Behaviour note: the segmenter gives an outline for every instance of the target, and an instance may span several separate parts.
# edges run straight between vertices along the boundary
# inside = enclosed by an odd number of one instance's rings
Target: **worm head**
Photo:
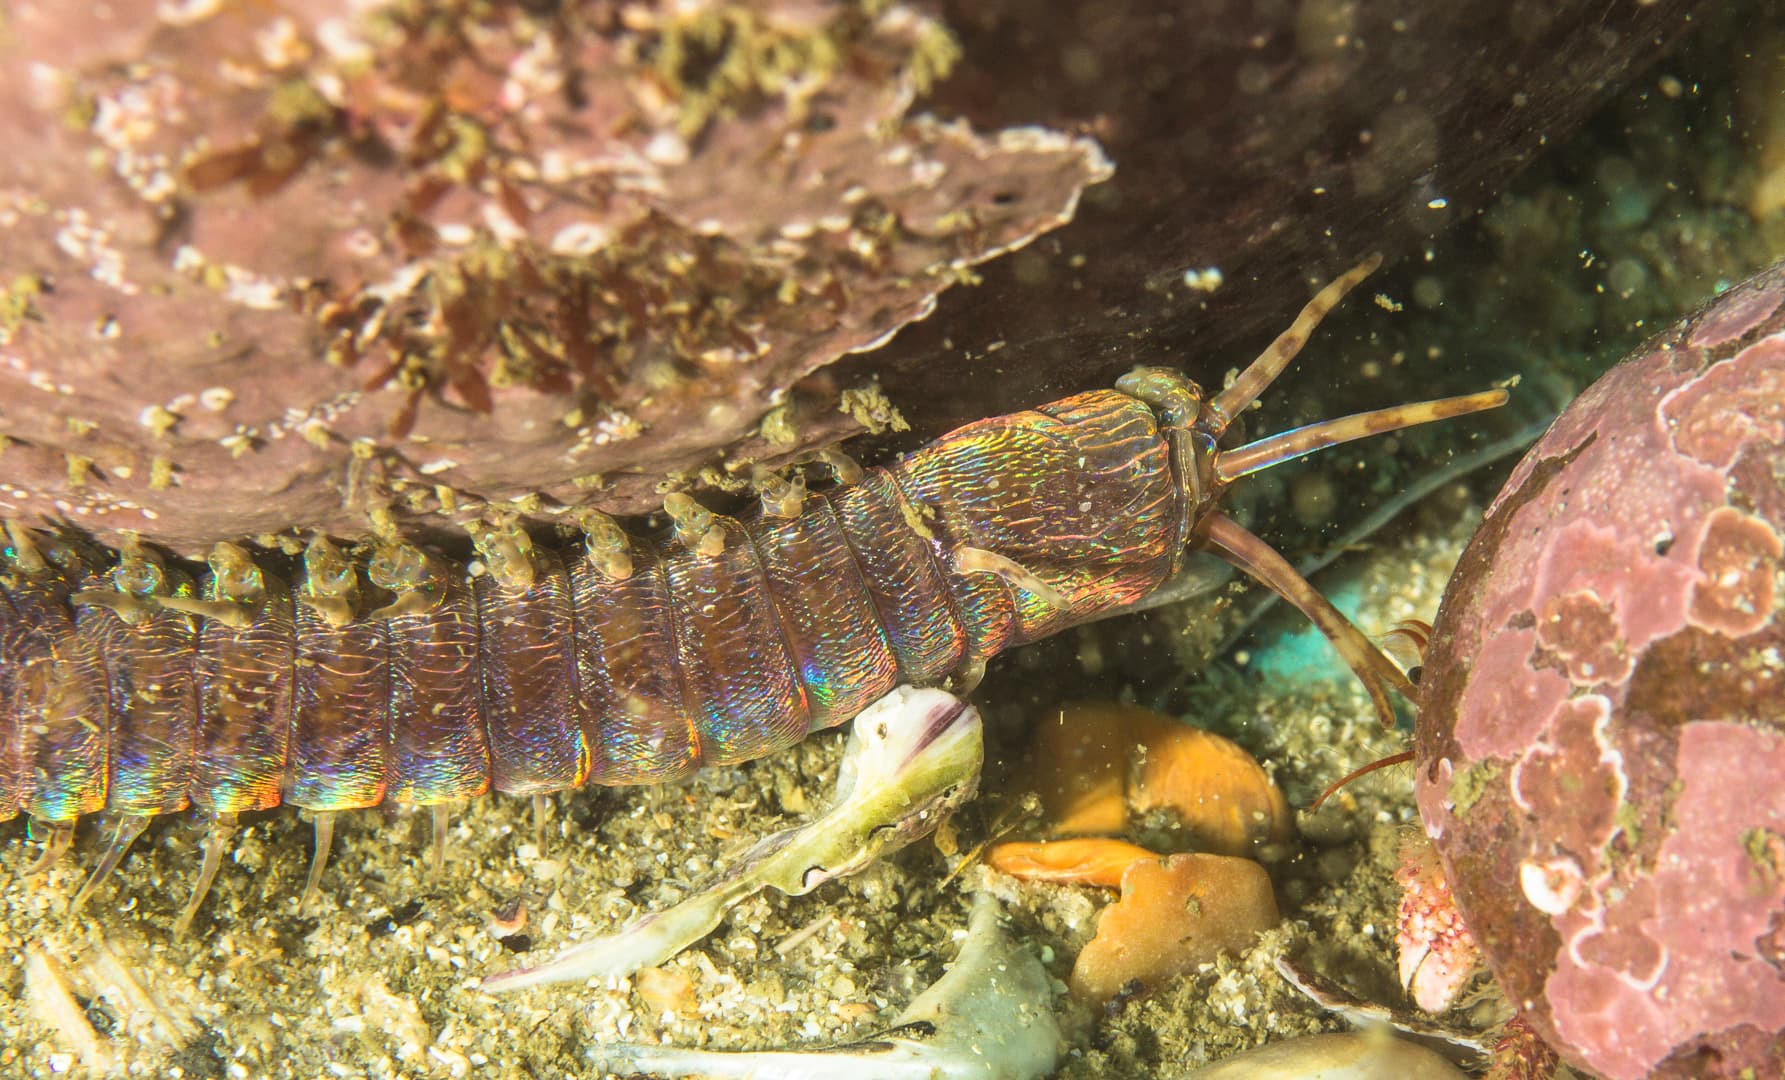
[[[1172,448],[1174,473],[1184,494],[1187,527],[1192,530],[1214,511],[1224,488],[1238,478],[1340,443],[1496,407],[1506,402],[1506,391],[1500,390],[1396,406],[1312,424],[1239,447],[1219,450],[1218,442],[1234,418],[1253,405],[1295,357],[1316,326],[1350,291],[1380,264],[1380,256],[1372,256],[1326,285],[1310,300],[1291,325],[1219,392],[1207,396],[1199,386],[1174,369],[1141,367],[1118,381],[1116,388],[1147,403],[1157,417],[1160,431]]]
[[[1309,425],[1236,448],[1220,449],[1217,443],[1232,419],[1251,406],[1289,364],[1320,320],[1381,261],[1373,255],[1320,290],[1284,333],[1218,393],[1206,398],[1194,382],[1169,369],[1142,367],[1117,384],[1119,390],[1148,405],[1171,457],[1177,507],[1174,553],[1193,543],[1235,565],[1309,616],[1363,682],[1385,724],[1396,722],[1389,690],[1411,697],[1412,688],[1405,676],[1278,552],[1219,511],[1220,496],[1227,485],[1244,476],[1340,443],[1499,406],[1507,400],[1504,389],[1398,406]]]
[[[1199,519],[1219,498],[1220,487],[1215,478],[1216,443],[1227,423],[1226,415],[1216,403],[1210,400],[1199,385],[1177,370],[1162,367],[1142,366],[1119,378],[1116,389],[1148,404],[1158,420],[1159,429],[1169,448],[1172,472],[1180,491],[1180,508],[1176,540],[1180,548],[1191,523]]]
[[[1157,587],[1174,557],[1174,524],[1178,511],[1171,463],[1149,404],[1127,393],[1102,389],[963,427],[902,460],[899,469],[899,492],[908,523],[959,573],[996,576],[1008,586],[1021,622],[1019,634],[1027,641],[1133,600]]]

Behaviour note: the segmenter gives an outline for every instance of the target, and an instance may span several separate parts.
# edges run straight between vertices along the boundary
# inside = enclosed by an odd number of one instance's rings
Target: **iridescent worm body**
[[[1273,551],[1218,510],[1221,491],[1238,477],[1340,441],[1496,406],[1499,390],[1330,421],[1232,450],[1216,449],[1223,428],[1279,374],[1315,324],[1371,268],[1371,261],[1330,284],[1232,386],[1210,397],[1176,371],[1144,367],[1106,389],[966,426],[909,455],[818,495],[770,477],[758,512],[740,521],[711,514],[683,495],[665,499],[675,538],[658,546],[629,537],[601,515],[587,515],[582,551],[548,551],[515,527],[476,532],[483,572],[471,576],[443,556],[403,542],[378,544],[363,568],[319,537],[291,587],[234,544],[218,544],[202,588],[136,545],[101,573],[62,538],[10,524],[0,595],[0,821],[23,813],[50,830],[40,865],[60,855],[81,815],[115,814],[114,839],[74,904],[84,901],[154,816],[197,806],[214,817],[187,923],[215,873],[236,815],[285,803],[317,812],[318,841],[306,898],[323,872],[334,813],[390,801],[435,807],[437,836],[446,804],[490,792],[537,796],[574,787],[671,781],[701,766],[759,758],[852,717],[899,684],[972,683],[992,655],[1125,607],[1161,586],[1193,546],[1225,556],[1311,615],[1362,679],[1386,719],[1389,688],[1407,692],[1405,676]]]

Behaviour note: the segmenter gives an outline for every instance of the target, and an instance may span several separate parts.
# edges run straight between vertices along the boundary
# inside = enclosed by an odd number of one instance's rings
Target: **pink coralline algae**
[[[1723,294],[1703,312],[1650,343],[1584,392],[1525,458],[1489,511],[1447,590],[1426,657],[1416,758],[1418,804],[1465,919],[1501,986],[1529,1024],[1573,1063],[1608,1078],[1785,1076],[1785,609],[1785,263]]]
[[[0,514],[70,521],[109,541],[131,530],[190,553],[218,538],[314,527],[352,536],[400,525],[441,532],[490,510],[547,523],[555,510],[591,505],[619,514],[655,511],[661,484],[747,487],[751,466],[892,421],[864,387],[810,376],[921,319],[976,266],[1070,220],[1083,188],[1109,175],[1109,162],[1089,138],[1027,126],[982,131],[911,108],[960,56],[947,28],[908,5],[781,0],[733,4],[540,4],[517,0],[31,3],[8,5],[0,62],[0,431],[7,456]]]

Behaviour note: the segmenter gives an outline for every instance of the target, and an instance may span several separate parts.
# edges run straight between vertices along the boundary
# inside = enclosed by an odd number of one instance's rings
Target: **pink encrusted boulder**
[[[1785,379],[1785,263],[1723,294],[1701,312],[1639,350],[1582,394],[1519,465],[1466,551],[1442,603],[1426,659],[1416,749],[1417,803],[1466,919],[1507,996],[1568,1060],[1607,1078],[1785,1076]]]

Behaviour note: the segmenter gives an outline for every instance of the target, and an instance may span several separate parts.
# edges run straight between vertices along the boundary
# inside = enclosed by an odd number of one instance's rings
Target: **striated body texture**
[[[382,547],[363,571],[319,540],[290,588],[231,545],[221,545],[202,593],[165,575],[139,551],[102,576],[69,544],[15,528],[0,596],[0,820],[22,813],[52,824],[108,809],[142,817],[195,806],[224,815],[290,803],[327,812],[391,801],[432,805],[493,791],[534,795],[583,785],[657,782],[767,754],[852,717],[899,683],[934,684],[995,654],[1131,601],[1160,585],[1182,546],[1186,507],[1156,415],[1144,401],[1112,389],[968,426],[847,486],[809,497],[786,513],[702,519],[724,544],[626,541],[628,570],[615,569],[614,552],[591,540],[588,552],[535,549],[519,532],[473,577],[441,557],[404,544]],[[962,552],[992,553],[1022,568],[1023,584],[961,562]],[[386,605],[345,605],[343,588]]]
[[[1509,998],[1568,1059],[1605,1077],[1779,1075],[1785,1065],[1785,708],[1785,264],[1739,285],[1611,371],[1568,409],[1519,466],[1464,555],[1441,608],[1426,659],[1416,751],[1418,804],[1470,927]]]

